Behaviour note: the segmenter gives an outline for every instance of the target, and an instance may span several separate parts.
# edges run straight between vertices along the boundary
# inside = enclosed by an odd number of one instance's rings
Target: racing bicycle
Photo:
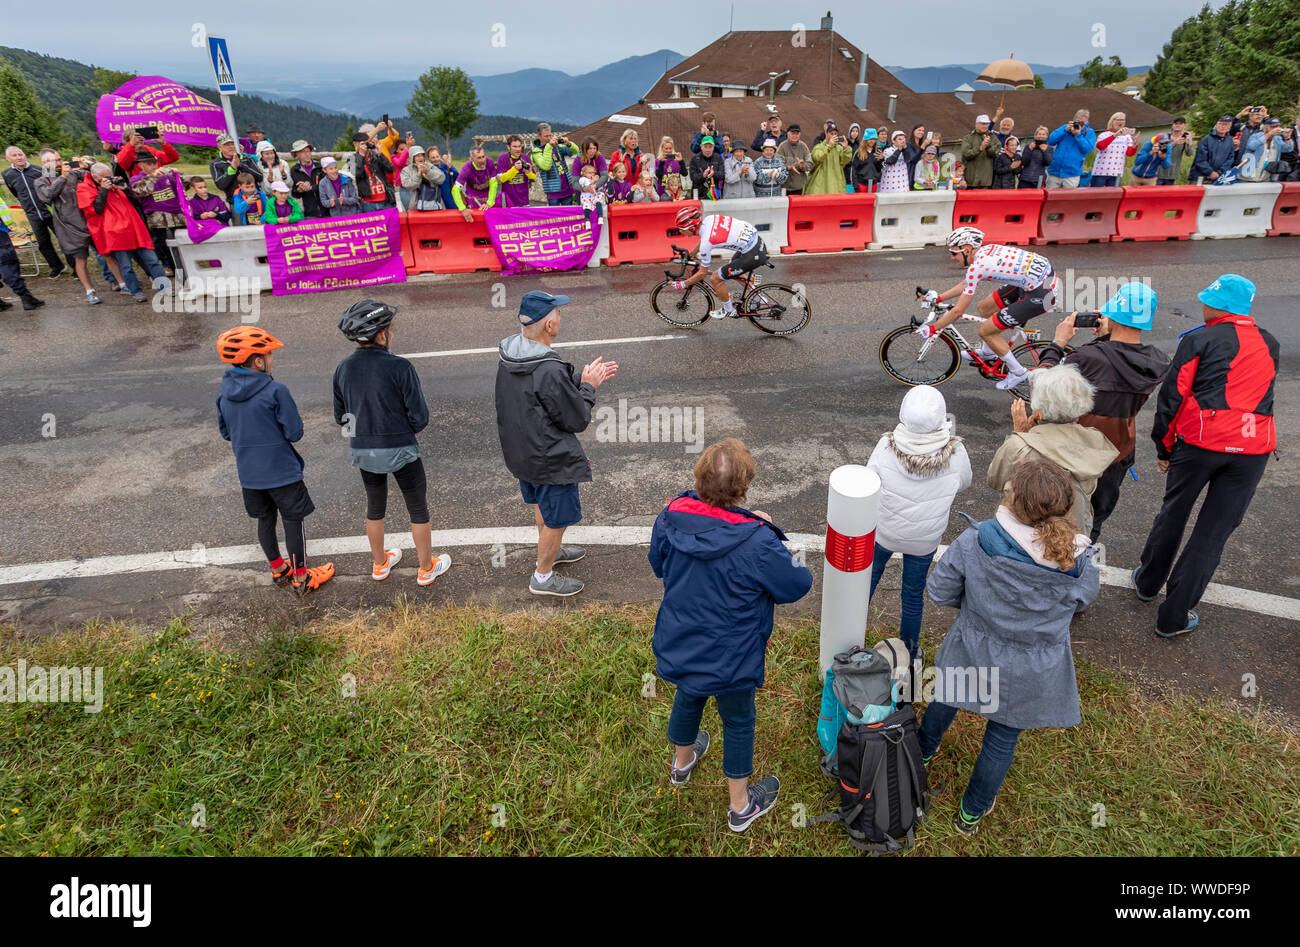
[[[948,326],[936,337],[926,339],[915,333],[918,326],[932,323],[952,308],[952,304],[941,302],[931,304],[924,301],[925,290],[917,286],[917,298],[922,300],[921,309],[929,314],[922,318],[914,313],[909,323],[888,333],[879,346],[879,357],[882,367],[890,376],[909,386],[925,385],[938,386],[956,375],[963,361],[961,353],[970,352],[970,362],[986,379],[1001,380],[1008,375],[1000,358],[996,356],[985,359],[979,355],[957,328],[958,323]],[[1031,371],[1041,366],[1043,351],[1054,343],[1041,340],[1039,332],[1016,326],[1011,341],[1012,351],[1022,366]],[[1028,379],[1011,390],[1012,396],[1028,401],[1030,396]],[[981,315],[963,314],[961,321],[978,323],[984,321]],[[1072,346],[1065,345],[1064,352],[1072,351]]]
[[[733,276],[739,285],[732,291],[733,299],[739,298],[734,318],[746,318],[759,330],[770,335],[787,336],[797,333],[807,325],[811,316],[811,307],[803,294],[784,284],[764,282],[754,270],[747,274]],[[701,264],[691,259],[689,250],[672,245],[678,272],[664,271],[665,279],[650,292],[651,309],[666,323],[677,328],[695,328],[709,320],[709,311],[719,309],[720,304],[712,290],[705,282],[695,283],[682,290],[673,289],[672,281],[684,279],[688,267],[694,262],[692,273],[699,271]],[[775,266],[769,262],[765,265],[770,268]]]

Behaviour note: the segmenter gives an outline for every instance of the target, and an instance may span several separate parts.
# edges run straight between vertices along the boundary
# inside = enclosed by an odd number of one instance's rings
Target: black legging
[[[427,481],[422,459],[418,458],[392,473],[402,494],[412,524],[428,524],[430,520],[426,498]],[[387,475],[369,472],[362,469],[361,474],[367,497],[367,520],[383,520],[386,514],[387,496]]]
[[[304,521],[284,519],[284,520],[285,541],[291,565],[296,569],[306,567],[305,539]],[[258,539],[269,562],[281,557],[277,537],[277,512],[273,509],[270,514],[257,519],[257,527]]]

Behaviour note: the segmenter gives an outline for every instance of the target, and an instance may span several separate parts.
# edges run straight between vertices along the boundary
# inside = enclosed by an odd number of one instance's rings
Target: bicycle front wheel
[[[767,334],[779,336],[793,335],[806,327],[811,317],[811,305],[803,295],[787,285],[774,283],[765,283],[756,287],[745,297],[743,305],[745,315],[754,327]]]
[[[879,348],[879,357],[882,367],[891,377],[909,386],[927,385],[939,386],[956,374],[960,365],[958,347],[946,333],[928,342],[916,333],[914,326],[908,325],[891,331],[882,341]]]
[[[693,284],[684,290],[675,290],[667,279],[651,290],[650,305],[656,315],[666,323],[676,328],[691,328],[700,326],[709,319],[709,312],[718,306],[710,289],[701,283]]]
[[[1040,340],[1028,342],[1017,347],[1013,350],[1013,354],[1023,367],[1031,372],[1036,369],[1042,367],[1042,354],[1052,343]],[[1010,390],[1014,396],[1026,401],[1030,400],[1030,383],[1028,379]],[[1073,346],[1061,346],[1065,355],[1073,351]]]

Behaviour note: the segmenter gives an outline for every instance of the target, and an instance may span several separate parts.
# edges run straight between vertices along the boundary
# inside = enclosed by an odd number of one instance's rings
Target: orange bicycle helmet
[[[283,343],[262,329],[251,325],[241,325],[221,333],[217,341],[217,348],[221,360],[228,363],[239,365],[256,355],[264,355],[283,347]]]

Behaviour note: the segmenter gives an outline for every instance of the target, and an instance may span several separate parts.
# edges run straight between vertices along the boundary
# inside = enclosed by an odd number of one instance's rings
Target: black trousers
[[[72,267],[72,263],[66,263],[61,259],[54,246],[51,236],[51,228],[48,222],[37,216],[29,216],[28,220],[37,243],[39,251],[46,261],[53,273]]]
[[[1135,454],[1116,461],[1105,470],[1098,480],[1091,498],[1091,503],[1093,514],[1093,522],[1090,539],[1094,544],[1098,541],[1102,526],[1114,511],[1119,499],[1121,487],[1129,468],[1135,462]]]
[[[1187,612],[1198,603],[1219,564],[1225,543],[1242,520],[1264,472],[1269,455],[1224,454],[1178,442],[1172,453],[1165,496],[1142,554],[1136,585],[1141,594],[1155,596],[1168,579],[1165,599],[1158,611],[1157,628],[1162,631],[1177,631],[1187,626]],[[1195,502],[1208,486],[1205,500],[1190,537],[1175,565],[1173,561]]]
[[[22,295],[27,292],[27,287],[21,275],[20,262],[14,249],[8,231],[0,231],[0,281],[9,287],[15,294]]]

